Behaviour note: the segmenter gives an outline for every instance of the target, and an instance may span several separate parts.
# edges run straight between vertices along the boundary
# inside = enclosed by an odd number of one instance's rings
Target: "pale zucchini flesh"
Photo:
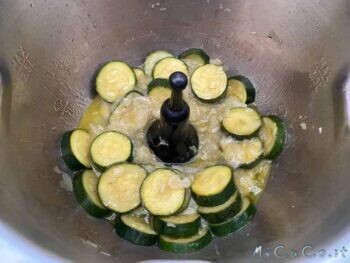
[[[116,221],[115,228],[116,233],[122,238],[128,241],[137,245],[148,246],[154,245],[158,239],[158,235],[153,230],[150,225],[146,222],[144,217],[140,217],[133,215],[129,214],[125,214],[120,217],[120,220]]]
[[[166,235],[174,237],[183,237],[195,235],[199,230],[201,223],[199,214],[195,213],[196,214],[187,214],[165,217],[152,217],[152,221],[153,229],[158,233],[162,235]]]
[[[222,122],[222,126],[225,131],[237,139],[245,139],[253,137],[256,135],[261,125],[261,119],[258,113],[254,109],[248,108],[238,107],[236,108],[232,108],[224,114]]]
[[[164,101],[169,98],[170,98],[172,89],[171,91],[170,85],[168,79],[162,79],[158,78],[151,81],[148,86],[148,96],[157,101],[163,102]]]
[[[230,167],[223,165],[215,165],[206,168],[200,172],[195,175],[195,178],[191,186],[192,196],[198,205],[203,206],[208,206],[208,207],[220,205],[227,201],[231,197],[235,190],[235,188],[232,175],[232,171]]]
[[[257,164],[257,163],[262,157],[264,152],[262,143],[260,139],[256,137],[255,138],[239,141],[233,139],[229,137],[224,137],[220,142],[220,147],[222,151],[223,156],[228,163],[234,168],[250,168]]]
[[[222,67],[212,64],[207,64],[197,68],[192,75],[191,80],[191,87],[194,94],[198,99],[204,102],[216,102],[225,96],[226,91],[227,87],[227,76]]]
[[[167,57],[157,62],[157,63],[154,68],[153,73],[153,78],[155,79],[159,78],[164,79],[169,79],[170,75],[175,72],[181,72],[188,76],[189,74],[187,66],[183,61],[172,57]]]
[[[173,180],[181,177],[178,173],[173,170],[169,169],[161,168],[163,169],[157,169],[150,174],[145,180],[142,185],[141,190],[141,196],[142,202],[146,209],[151,213],[155,215],[164,216],[171,215],[176,213],[180,211],[183,207],[184,203],[189,201],[188,198],[188,189],[171,184]]]
[[[266,160],[262,160],[258,165],[251,169],[239,169],[235,171],[234,178],[235,183],[238,189],[242,196],[247,196],[254,205],[260,198],[265,188],[268,181],[271,168],[271,161]]]
[[[173,57],[173,55],[169,52],[165,50],[158,50],[151,52],[146,58],[144,65],[145,75],[151,76],[155,65],[157,62],[167,57]]]
[[[140,190],[142,183],[146,177],[147,173],[145,169],[138,165],[129,163],[123,163],[114,165],[107,169],[101,176],[98,185],[98,193],[101,200],[104,206],[116,212],[121,213],[125,213],[130,211],[138,207],[141,203],[140,194]]]
[[[71,138],[70,136],[71,149],[74,155],[78,160],[80,162],[86,167],[91,167],[90,161],[89,158],[89,150],[88,150],[90,146],[90,136],[86,131],[79,129],[72,131]]]
[[[249,104],[255,101],[255,96],[256,92],[254,87],[251,81],[247,78],[243,76],[239,75],[232,77],[229,78],[228,85],[228,90],[227,95],[237,97],[241,102]]]
[[[104,65],[98,74],[96,80],[96,90],[99,95],[105,100],[109,102],[113,102],[118,100],[125,96],[129,91],[133,90],[136,84],[136,79],[135,74],[132,68],[124,62],[120,61],[111,61]]]
[[[207,168],[195,175],[195,179],[191,186],[193,192],[199,195],[205,196],[214,195],[222,192],[232,179],[232,173],[231,169],[227,166],[223,165],[216,165]]]
[[[141,217],[139,217],[131,215],[126,214],[121,216],[121,220],[127,225],[141,232],[153,235],[157,235],[157,233],[153,230],[149,224],[145,222],[145,220]]]
[[[90,149],[90,153],[91,159],[96,166],[100,168],[104,168],[109,166],[115,163],[126,161],[132,159],[132,154],[133,148],[131,140],[125,135],[121,133],[113,131],[107,131],[97,136],[92,143]]]
[[[212,239],[212,237],[208,229],[206,228],[201,228],[197,234],[189,237],[185,237],[179,238],[162,235],[159,238],[158,247],[163,250],[166,251],[176,253],[187,253],[191,252],[196,251],[204,247],[210,243]]]
[[[195,48],[191,48],[181,53],[178,57],[184,61],[186,61],[185,62],[191,70],[193,70],[199,67],[209,63],[210,59],[208,55],[201,49]]]
[[[92,170],[85,170],[83,173],[75,175],[73,179],[73,188],[76,199],[81,206],[86,212],[95,217],[100,218],[106,217],[112,212],[104,206],[100,200],[97,193],[97,188],[98,178]]]
[[[241,102],[245,103],[247,98],[247,95],[244,84],[238,80],[234,79],[229,79],[228,84],[227,96],[234,96],[238,98]]]
[[[277,116],[272,115],[270,116],[266,116],[262,118],[262,126],[259,132],[259,136],[263,142],[264,148],[264,154],[265,158],[270,159],[275,159],[283,150],[286,138],[286,132],[284,124],[282,119]]]

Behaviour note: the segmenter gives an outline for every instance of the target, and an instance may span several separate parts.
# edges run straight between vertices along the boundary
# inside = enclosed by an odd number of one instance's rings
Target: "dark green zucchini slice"
[[[62,137],[61,142],[61,154],[62,158],[69,169],[73,171],[77,171],[81,170],[85,168],[90,168],[91,166],[89,158],[90,136],[88,132],[82,129],[76,129],[71,131],[66,132]]]
[[[98,170],[103,171],[107,167],[115,163],[127,161],[131,161],[133,153],[133,145],[130,139],[125,135],[119,132],[113,131],[107,131],[98,135],[93,141],[90,148],[90,158],[94,165]]]
[[[76,199],[83,209],[88,213],[93,216],[98,218],[102,218],[107,216],[111,214],[111,211],[103,205],[97,193],[97,188],[98,178],[92,170],[85,170],[85,171],[73,177],[73,186],[74,192]]]
[[[141,204],[140,193],[140,189],[143,182],[147,175],[146,170],[142,167],[138,165],[130,163],[121,163],[112,166],[102,173],[99,180],[97,189],[101,202],[107,207],[115,212],[120,213],[126,213],[136,208]]]
[[[228,133],[235,138],[239,140],[248,139],[256,136],[262,123],[259,114],[255,110],[251,108],[238,107],[236,108],[231,108],[223,117],[222,124],[222,128]]]
[[[228,218],[233,216],[238,213],[241,208],[241,200],[240,195],[238,191],[236,191],[226,202],[221,205],[213,207],[208,207],[198,206],[197,210],[201,217],[210,223],[220,223],[224,221]]]
[[[267,159],[274,159],[278,157],[283,150],[286,139],[286,130],[282,119],[277,116],[272,115],[268,116],[262,117],[262,126],[259,132],[259,136],[263,143],[264,149],[264,157]]]
[[[198,233],[201,223],[199,214],[186,214],[173,216],[163,217],[155,217],[157,216],[152,217],[152,224],[153,228],[158,234],[162,235],[166,235],[174,237],[186,237],[194,235]]]
[[[254,87],[250,80],[244,76],[238,75],[239,76],[230,77],[228,80],[228,86],[227,95],[230,96],[234,96],[240,100],[242,102],[247,104],[252,103],[256,100],[255,99],[256,92]]]
[[[135,74],[133,70],[129,65],[124,62],[120,61],[110,61],[102,67],[97,76],[96,81],[96,90],[100,97],[109,102],[114,102],[119,100],[125,96],[129,92],[134,89],[137,81]]]
[[[122,238],[132,243],[137,245],[148,246],[152,246],[157,242],[158,238],[157,234],[145,220],[143,217],[140,217],[129,214],[124,214],[126,215],[122,215],[115,225],[115,230],[118,235]]]
[[[203,102],[210,103],[218,102],[220,100],[225,96],[227,88],[227,77],[222,67],[212,64],[207,64],[197,68],[193,73],[191,79],[191,85],[192,91],[196,98]]]
[[[209,227],[211,231],[215,236],[219,236],[219,237],[228,235],[239,230],[248,224],[253,219],[256,212],[255,206],[250,202],[248,198],[244,197],[242,200],[242,206],[240,212],[234,216],[228,219],[224,222],[216,224],[213,224],[209,223]]]
[[[161,216],[168,216],[173,215],[182,211],[186,208],[190,200],[190,192],[188,188],[184,188],[177,182],[181,182],[181,176],[176,170],[161,168],[162,169],[157,169],[147,176],[142,185],[141,190],[141,199],[144,206],[151,214]]]
[[[212,235],[211,234],[207,228],[201,228],[198,233],[192,236],[188,237],[178,238],[162,235],[159,238],[158,247],[162,250],[175,253],[187,253],[196,251],[201,249],[206,246],[210,243],[212,239]]]
[[[231,168],[225,165],[213,165],[215,166],[210,166],[195,175],[195,178],[191,186],[192,196],[193,198],[199,206],[204,206],[211,207],[220,205],[224,203],[234,194],[235,190],[235,186],[233,180],[233,176]]]

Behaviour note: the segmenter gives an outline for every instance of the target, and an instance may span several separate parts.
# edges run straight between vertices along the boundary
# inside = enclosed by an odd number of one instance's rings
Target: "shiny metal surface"
[[[350,174],[349,105],[348,64],[350,60],[350,2],[346,0],[307,0],[285,1],[242,0],[134,1],[104,1],[2,0],[0,4],[0,170],[0,219],[19,241],[24,238],[48,252],[69,260],[85,262],[129,262],[152,259],[198,259],[222,262],[260,262],[253,254],[256,246],[261,245],[267,249],[283,244],[286,251],[299,250],[305,245],[311,244],[316,252],[323,248],[331,252],[344,246],[350,248]],[[240,73],[250,77],[258,88],[257,103],[263,113],[275,113],[283,116],[288,124],[289,136],[287,148],[276,165],[266,191],[258,205],[258,213],[253,223],[242,231],[228,238],[216,239],[211,245],[197,253],[182,255],[167,254],[155,248],[136,247],[119,239],[108,223],[89,218],[79,208],[72,194],[59,187],[61,177],[52,171],[59,161],[57,148],[60,134],[73,127],[94,93],[91,84],[96,69],[105,61],[118,58],[137,66],[149,51],[163,47],[177,53],[189,47],[203,47],[213,58],[218,57],[230,66],[229,73]],[[349,262],[350,252],[347,259],[315,256],[310,262],[321,262],[331,260]],[[97,244],[97,248],[88,245],[81,240],[89,240]],[[300,122],[306,122],[307,130],[300,129]],[[302,256],[296,262],[307,262]],[[112,255],[107,256],[101,250]]]

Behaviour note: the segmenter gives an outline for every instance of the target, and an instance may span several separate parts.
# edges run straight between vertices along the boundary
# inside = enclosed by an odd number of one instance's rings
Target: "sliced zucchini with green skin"
[[[262,117],[262,126],[259,132],[259,136],[263,143],[264,149],[264,155],[266,159],[274,159],[278,157],[283,150],[286,139],[286,130],[282,119],[277,116],[272,115],[268,116]]]
[[[218,206],[212,207],[208,207],[198,206],[197,210],[201,217],[206,220],[210,223],[219,223],[223,222],[228,218],[233,216],[238,213],[241,208],[241,200],[240,195],[238,191],[237,191],[223,204]]]
[[[129,65],[124,62],[120,61],[111,61],[104,65],[97,75],[96,82],[96,90],[99,95],[105,100],[109,102],[117,101],[125,96],[129,92],[134,89],[137,80],[135,74],[133,70]]]
[[[222,67],[212,64],[207,64],[197,68],[192,75],[191,80],[191,85],[192,91],[196,97],[198,99],[203,102],[210,103],[217,102],[225,96],[227,88],[227,76]]]
[[[195,48],[191,48],[181,53],[178,57],[178,58],[183,60],[191,69],[195,69],[200,66],[202,66],[209,63],[210,59],[208,55],[201,49]]]
[[[190,198],[190,193],[188,188],[184,188],[174,183],[176,181],[181,179],[179,174],[176,170],[162,168],[154,170],[151,174],[150,173],[144,181],[141,188],[141,199],[144,206],[148,211],[154,215],[163,216],[168,216],[173,215],[180,212],[186,208],[189,202]]]
[[[148,246],[154,245],[158,239],[158,235],[144,219],[145,218],[135,216],[128,214],[120,216],[120,220],[117,221],[115,225],[115,230],[118,235],[122,238],[132,243],[137,245]]]
[[[115,212],[120,213],[126,213],[136,208],[141,204],[140,193],[140,189],[143,182],[147,175],[146,170],[142,167],[138,165],[129,163],[121,163],[112,166],[105,171],[100,177],[97,189],[100,199],[104,206],[110,209]]]
[[[170,75],[175,72],[181,72],[188,76],[189,74],[187,66],[184,61],[178,59],[173,57],[167,57],[157,62],[155,66],[154,67],[152,75],[154,79],[160,78],[165,79],[169,79]]]
[[[249,104],[250,103],[254,103],[255,99],[256,92],[254,87],[250,80],[244,76],[238,75],[239,76],[230,77],[228,81],[228,88],[227,95],[230,96],[234,96],[238,98],[241,102]]]
[[[174,237],[186,237],[194,235],[198,233],[201,223],[199,214],[189,214],[172,216],[164,217],[155,217],[157,216],[152,217],[152,225],[154,230],[158,233],[162,235],[166,235]]]
[[[248,140],[236,141],[229,137],[225,137],[220,142],[220,147],[222,151],[223,156],[228,163],[234,168],[247,168],[245,169],[251,168],[258,164],[258,162],[262,159],[264,151],[262,143],[260,139],[256,137]]]
[[[211,231],[215,236],[219,236],[220,237],[228,235],[239,230],[245,226],[250,222],[252,221],[256,212],[255,206],[250,202],[248,198],[244,197],[242,200],[242,206],[240,212],[233,217],[230,218],[224,222],[217,224],[213,224],[209,223],[209,227]]]
[[[248,139],[253,137],[257,135],[262,123],[259,114],[255,110],[251,108],[238,107],[236,108],[231,108],[223,117],[222,123],[222,128],[228,133],[232,136],[239,140]]]
[[[263,160],[257,165],[251,169],[239,169],[235,171],[234,178],[235,183],[240,192],[242,196],[247,196],[254,205],[257,202],[261,196],[267,184],[271,168],[271,161],[267,160]]]
[[[203,248],[208,245],[211,241],[212,240],[212,236],[208,229],[206,228],[201,228],[198,233],[192,236],[188,237],[179,238],[162,235],[159,238],[158,247],[162,250],[175,253],[187,253],[199,250]]]
[[[89,158],[90,136],[88,132],[82,129],[76,129],[71,131],[66,132],[62,137],[61,142],[61,154],[62,158],[69,169],[73,171],[77,171],[81,170],[85,168],[90,168],[91,166]]]
[[[195,175],[195,178],[191,186],[192,196],[198,205],[203,206],[211,207],[220,205],[224,203],[234,194],[235,190],[235,186],[233,180],[233,176],[232,169],[225,165],[213,165],[215,166],[210,166]]]
[[[111,214],[111,211],[104,206],[101,202],[97,193],[97,188],[98,178],[92,170],[85,170],[85,171],[73,177],[73,187],[75,196],[78,202],[85,211],[91,215],[98,218],[102,218],[107,216]]]
[[[173,57],[173,55],[169,52],[165,50],[157,50],[148,54],[145,60],[144,64],[145,74],[149,76],[151,76],[155,65],[157,62],[165,58],[169,57]]]
[[[107,167],[115,163],[127,161],[131,161],[133,153],[133,146],[131,140],[125,135],[119,132],[113,131],[107,131],[98,135],[93,141],[90,148],[90,156],[91,160],[96,168],[102,171]]]
[[[156,99],[160,101],[164,101],[169,98],[170,98],[171,94],[171,89],[169,83],[170,82],[166,79],[162,79],[158,78],[151,81],[148,86],[148,95],[151,97]]]

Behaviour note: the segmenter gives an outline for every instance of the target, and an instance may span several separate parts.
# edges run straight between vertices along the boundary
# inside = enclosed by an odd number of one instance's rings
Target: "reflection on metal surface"
[[[348,133],[350,133],[350,72],[349,72],[346,80],[343,87],[344,99],[345,121],[346,131]]]

